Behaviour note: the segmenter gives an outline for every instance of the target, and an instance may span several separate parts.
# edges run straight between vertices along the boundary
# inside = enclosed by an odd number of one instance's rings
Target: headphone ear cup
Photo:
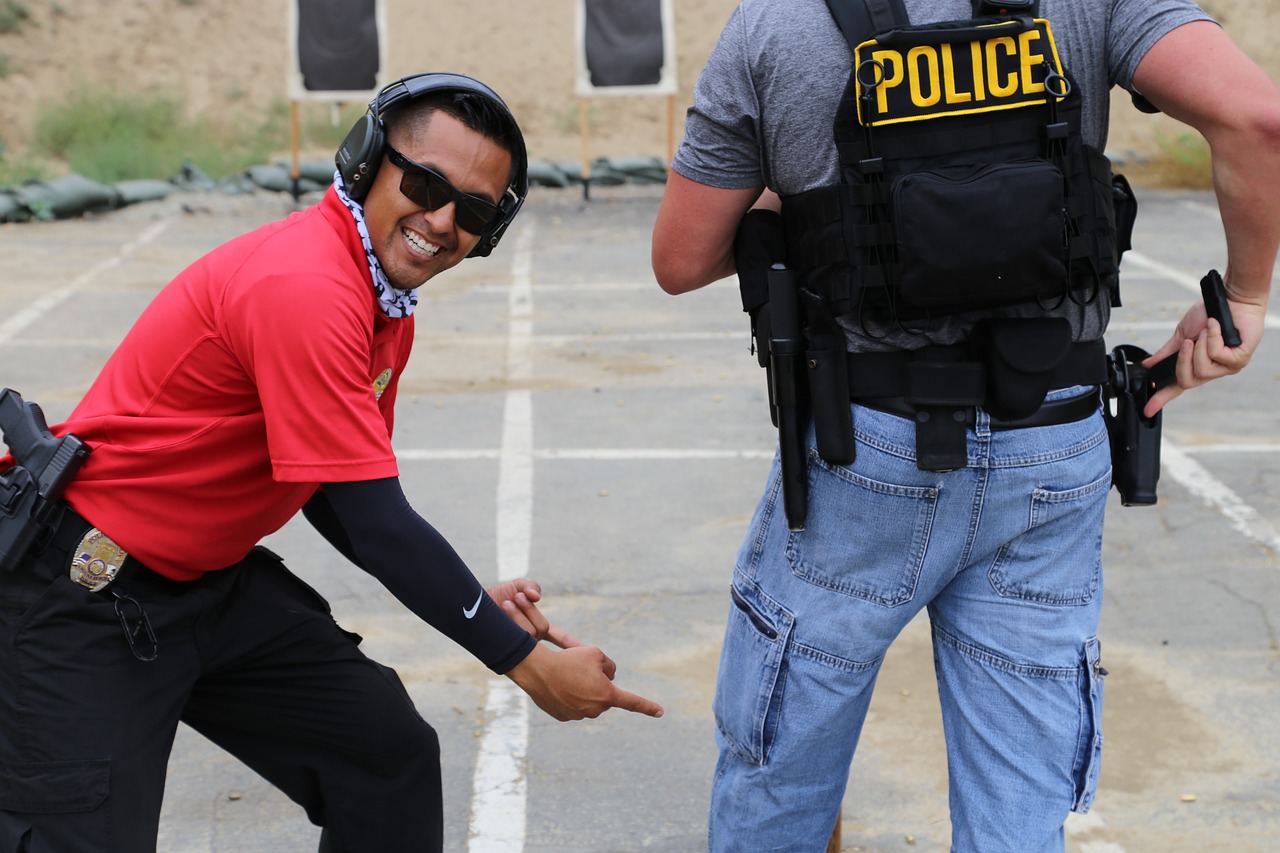
[[[343,179],[348,195],[356,202],[362,201],[369,191],[381,162],[384,151],[385,137],[381,122],[376,116],[367,113],[355,123],[337,150],[335,164]]]

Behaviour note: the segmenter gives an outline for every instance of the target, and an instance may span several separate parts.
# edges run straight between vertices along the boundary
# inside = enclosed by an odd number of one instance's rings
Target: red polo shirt
[[[390,441],[397,384],[413,344],[413,319],[387,319],[377,307],[364,249],[350,213],[331,188],[320,204],[228,242],[194,263],[162,290],[137,321],[72,415],[54,433],[74,432],[94,449],[66,496],[69,505],[147,566],[172,579],[187,580],[238,561],[263,537],[278,529],[306,503],[319,483],[385,478],[399,474]]]

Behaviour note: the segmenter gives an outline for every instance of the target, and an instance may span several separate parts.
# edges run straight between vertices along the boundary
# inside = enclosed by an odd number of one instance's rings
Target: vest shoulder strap
[[[836,22],[849,45],[851,51],[877,33],[900,27],[909,26],[909,21],[902,0],[827,0],[827,4]]]

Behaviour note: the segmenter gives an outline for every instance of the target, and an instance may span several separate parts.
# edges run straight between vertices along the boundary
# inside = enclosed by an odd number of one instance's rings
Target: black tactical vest
[[[1118,306],[1118,256],[1127,246],[1131,212],[1123,206],[1118,238],[1116,196],[1132,199],[1123,177],[1113,175],[1106,156],[1082,142],[1081,94],[1059,60],[1049,21],[1026,14],[990,14],[965,21],[909,26],[899,0],[827,0],[853,51],[853,68],[836,117],[834,132],[840,159],[840,183],[782,199],[788,262],[803,273],[806,288],[823,297],[835,315],[855,314],[878,322],[917,323],[932,317],[1026,303],[1052,308],[1068,298],[1085,304],[1101,297]]]

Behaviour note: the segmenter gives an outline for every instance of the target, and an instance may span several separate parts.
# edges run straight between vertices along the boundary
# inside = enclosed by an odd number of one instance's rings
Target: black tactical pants
[[[146,570],[126,570],[106,591],[91,593],[69,579],[66,570],[69,535],[0,582],[0,853],[145,853],[155,849],[167,763],[179,719],[233,754],[301,805],[313,823],[325,828],[320,848],[327,853],[419,853],[443,848],[439,744],[434,730],[420,717],[395,672],[363,656],[354,637],[338,628],[325,601],[267,550],[258,548],[236,566],[192,583],[174,583]]]

